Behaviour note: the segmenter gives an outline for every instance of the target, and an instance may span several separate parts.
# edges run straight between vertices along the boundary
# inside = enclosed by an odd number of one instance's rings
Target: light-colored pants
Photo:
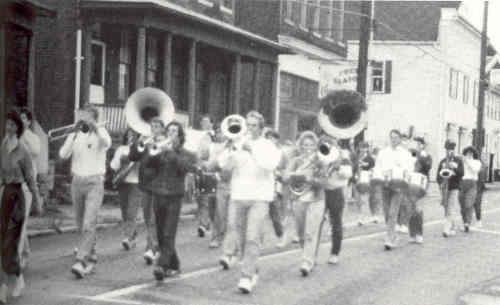
[[[155,224],[154,207],[153,196],[152,192],[146,191],[141,191],[142,197],[143,216],[146,232],[146,251],[150,250],[154,251],[158,251],[158,245],[157,232]]]
[[[78,246],[78,252],[75,258],[79,261],[92,262],[96,261],[95,252],[95,248],[97,241],[96,226],[97,228],[98,214],[99,210],[102,204],[104,193],[104,178],[102,175],[84,176],[73,176],[71,188],[71,192],[75,214],[76,223],[80,236],[80,240]]]
[[[141,192],[139,188],[137,183],[122,183],[118,189],[119,193],[121,213],[123,222],[122,226],[125,237],[130,241],[136,240],[137,232],[137,216],[139,208],[141,204],[141,198],[142,200]]]
[[[297,200],[293,202],[295,214],[295,219],[301,245],[303,249],[303,261],[308,263],[311,267],[315,265],[317,247],[320,240],[320,228],[321,222],[325,214],[325,205],[323,200],[305,202]]]
[[[24,267],[25,264],[31,251],[30,250],[30,246],[28,236],[28,230],[27,230],[30,211],[31,211],[32,201],[33,197],[31,192],[29,190],[26,183],[23,183],[22,188],[24,196],[25,202],[25,220],[22,228],[20,241],[18,249],[19,254],[22,267]]]
[[[216,209],[214,218],[212,231],[212,235],[211,239],[219,242],[223,242],[227,229],[228,210],[230,199],[230,189],[227,184],[219,183],[216,193]]]
[[[387,231],[386,242],[395,243],[396,239],[395,226],[397,222],[400,207],[405,195],[403,190],[399,189],[394,189],[387,187],[383,187],[383,205]]]
[[[224,243],[224,254],[229,257],[236,255],[238,248],[241,250],[242,260],[242,273],[243,277],[251,277],[258,272],[258,267],[257,262],[260,255],[261,241],[261,233],[265,218],[267,217],[269,210],[269,203],[264,201],[242,200],[232,200],[229,206],[228,215],[228,221],[227,234]]]
[[[448,191],[448,199],[445,203],[442,199],[442,203],[444,210],[444,214],[445,220],[443,232],[448,232],[452,229],[456,229],[457,223],[456,218],[459,213],[459,209],[458,196],[459,191],[456,189]],[[443,197],[443,192],[441,189],[441,194]]]

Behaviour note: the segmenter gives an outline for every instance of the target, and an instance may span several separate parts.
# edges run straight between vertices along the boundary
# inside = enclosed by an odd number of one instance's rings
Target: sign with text
[[[357,78],[357,62],[348,62],[350,63],[334,64],[326,64],[320,66],[320,83],[319,98],[324,97],[330,90],[347,89],[356,90]]]

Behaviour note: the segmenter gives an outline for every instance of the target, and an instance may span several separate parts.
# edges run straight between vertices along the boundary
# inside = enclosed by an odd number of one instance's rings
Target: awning
[[[147,8],[151,7],[166,10],[207,25],[224,30],[249,39],[275,49],[282,53],[289,54],[293,54],[293,51],[287,47],[279,43],[256,34],[245,30],[225,22],[212,18],[200,13],[195,12],[181,6],[165,0],[81,0],[81,6],[84,8],[130,8],[136,7],[143,8]]]
[[[27,7],[31,8],[37,16],[55,17],[57,14],[57,12],[55,8],[48,5],[37,0],[8,0],[7,3],[18,4]]]

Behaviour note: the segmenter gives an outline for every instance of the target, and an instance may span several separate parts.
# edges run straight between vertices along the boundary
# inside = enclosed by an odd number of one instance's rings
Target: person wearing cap
[[[413,196],[408,195],[411,205],[410,209],[409,228],[410,241],[414,243],[423,244],[423,209],[421,205],[421,198],[417,198]],[[414,140],[416,144],[415,153],[415,172],[425,175],[429,180],[429,174],[432,167],[432,158],[429,153],[425,151],[426,145],[424,138],[420,137],[416,137]]]
[[[461,180],[464,174],[464,170],[463,163],[459,157],[455,156],[454,152],[456,144],[448,139],[445,143],[446,156],[440,162],[438,166],[436,180],[440,187],[442,197],[441,204],[444,209],[444,216],[445,218],[443,230],[443,237],[448,237],[456,235],[456,217],[458,206],[458,194]],[[444,174],[447,170],[451,174],[448,178]],[[447,183],[447,189],[443,188]],[[445,172],[441,170],[446,170]]]
[[[464,173],[460,184],[459,199],[462,218],[464,226],[464,231],[468,234],[471,223],[473,211],[473,207],[477,194],[477,183],[481,167],[481,163],[479,160],[479,155],[476,149],[472,146],[468,146],[463,151],[463,163]]]

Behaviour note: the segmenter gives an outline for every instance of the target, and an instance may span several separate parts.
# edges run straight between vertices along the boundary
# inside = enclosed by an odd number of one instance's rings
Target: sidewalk
[[[50,209],[42,216],[30,216],[28,226],[28,233],[30,237],[40,236],[58,233],[72,232],[76,231],[76,226],[74,220],[74,213],[71,205],[60,205],[55,209]],[[98,228],[105,228],[117,225],[121,220],[121,213],[119,205],[108,203],[104,203],[99,213],[98,222]],[[347,203],[344,215],[344,222],[351,225],[359,217],[353,204]],[[193,202],[185,202],[182,207],[181,214],[181,218],[187,218],[195,216],[197,209],[197,204]],[[436,200],[439,196],[439,191],[436,183],[432,183],[429,188],[429,191],[426,197],[429,200]],[[487,191],[500,191],[500,182],[496,182],[487,184]],[[139,222],[142,223],[142,210],[139,210]],[[367,207],[363,207],[366,213]]]

